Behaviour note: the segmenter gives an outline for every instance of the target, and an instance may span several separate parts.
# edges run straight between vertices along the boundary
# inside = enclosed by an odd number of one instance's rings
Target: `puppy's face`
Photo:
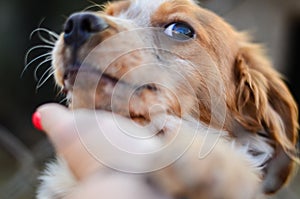
[[[237,46],[236,41],[237,36],[228,25],[212,13],[200,8],[190,1],[156,1],[124,1],[108,5],[103,12],[91,13],[81,13],[73,14],[66,22],[64,31],[56,45],[53,55],[53,65],[56,71],[55,75],[57,82],[69,92],[71,101],[71,107],[76,108],[80,107],[102,109],[115,112],[122,115],[136,119],[149,120],[151,115],[163,112],[176,115],[180,117],[188,115],[209,123],[211,119],[212,105],[219,106],[217,110],[223,109],[223,115],[218,118],[219,123],[224,123],[225,113],[225,94],[230,98],[234,95],[234,84],[229,84],[224,86],[224,82],[233,81],[233,68]],[[217,95],[220,102],[214,102]]]
[[[101,109],[114,112],[142,123],[151,121],[151,117],[161,113],[171,114],[180,117],[193,118],[227,131],[232,137],[244,139],[246,137],[241,132],[257,135],[259,139],[273,147],[275,152],[271,154],[272,158],[264,163],[264,190],[268,193],[276,191],[287,179],[292,169],[292,162],[289,157],[290,153],[295,151],[295,145],[297,137],[297,120],[298,114],[296,105],[290,93],[277,72],[273,69],[259,46],[250,43],[246,35],[237,32],[218,16],[198,6],[192,0],[132,0],[108,4],[103,12],[84,12],[71,15],[65,24],[64,30],[56,44],[53,54],[53,65],[57,83],[69,94],[70,108],[80,108]]]

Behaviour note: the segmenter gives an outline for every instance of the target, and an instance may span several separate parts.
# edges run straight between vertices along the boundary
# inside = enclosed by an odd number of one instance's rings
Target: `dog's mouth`
[[[92,76],[96,76],[95,75],[99,77],[99,82],[100,80],[102,81],[104,80],[115,86],[118,82],[121,83],[121,81],[120,81],[116,78],[103,72],[102,71],[91,66],[86,64],[85,65],[81,64],[75,64],[65,68],[63,79],[63,89],[65,93],[72,92],[74,88],[74,85],[76,88],[76,82],[77,78],[80,78],[80,75],[84,74]]]
[[[158,97],[159,88],[154,84],[137,85],[133,83],[122,80],[87,64],[77,64],[70,67],[66,67],[63,76],[63,85],[64,83],[63,91],[68,95],[70,108],[75,109],[79,108],[98,109],[113,112],[131,119],[141,124],[145,124],[151,121],[150,115],[149,111],[153,105],[160,104],[161,102]],[[162,111],[167,111],[165,110],[159,110],[156,112],[151,112],[151,115],[158,114]]]

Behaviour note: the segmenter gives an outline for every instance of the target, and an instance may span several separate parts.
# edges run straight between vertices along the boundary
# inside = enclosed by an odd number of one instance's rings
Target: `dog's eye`
[[[195,32],[193,28],[189,25],[185,23],[179,22],[175,22],[166,26],[164,33],[173,38],[178,40],[182,40],[182,41],[190,39],[195,37]]]

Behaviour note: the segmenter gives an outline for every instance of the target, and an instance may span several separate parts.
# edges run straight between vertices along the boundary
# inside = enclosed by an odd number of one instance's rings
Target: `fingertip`
[[[67,117],[69,113],[67,108],[64,106],[59,104],[53,103],[49,103],[47,104],[41,105],[41,106],[37,108],[36,112],[33,114],[33,118],[32,120],[34,125],[38,130],[51,131],[57,124],[62,122],[62,119],[69,118]]]

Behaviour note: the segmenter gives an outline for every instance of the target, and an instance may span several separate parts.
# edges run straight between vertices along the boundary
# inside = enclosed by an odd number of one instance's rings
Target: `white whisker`
[[[25,66],[27,64],[28,60],[28,58],[31,52],[37,49],[51,49],[52,51],[53,47],[54,46],[46,45],[38,45],[36,46],[35,46],[29,49],[25,56]]]
[[[60,104],[61,104],[68,101],[68,98],[66,97],[62,99],[59,103]]]
[[[97,8],[100,10],[103,10],[105,7],[105,5],[101,4],[101,5],[91,0],[88,0],[92,5],[89,6],[84,9],[83,11],[89,11],[90,9]]]
[[[58,39],[59,37],[59,35],[53,31],[50,30],[45,28],[38,28],[34,30],[33,30],[31,34],[30,33],[30,38],[32,38],[35,33],[45,32],[49,34],[48,35],[52,36],[53,38]]]
[[[37,65],[34,70],[34,77],[37,82],[38,80],[36,88],[38,89],[39,88],[52,76],[54,72],[50,71],[54,68],[50,67],[45,70],[43,65],[48,64],[46,65],[50,65],[52,64],[48,63],[52,61],[52,51],[55,45],[55,43],[59,38],[59,34],[56,33],[46,28],[41,28],[40,23],[39,27],[32,31],[30,35],[30,40],[36,33],[38,37],[43,43],[41,44],[36,45],[29,49],[25,56],[25,66],[23,70],[22,69],[21,77],[23,76],[25,71],[32,65]],[[41,53],[32,59],[31,60],[30,55],[32,55],[33,51],[42,51],[42,55]],[[42,67],[44,72],[45,71],[39,79],[38,75],[38,72]]]
[[[47,53],[46,53],[39,56],[30,61],[28,64],[26,64],[23,70],[23,71],[27,70],[30,65],[36,61],[44,57],[52,55],[51,54],[51,52]],[[23,75],[23,72],[22,73]]]
[[[39,65],[35,68],[34,72],[34,76],[35,80],[38,80],[39,79],[37,75],[37,72],[42,65],[52,60],[52,58],[50,57],[46,58],[45,60],[38,64]],[[47,70],[49,70],[48,68]]]
[[[47,44],[55,46],[53,45],[55,45],[55,41],[51,41],[45,38],[40,34],[38,34],[38,36],[40,39],[42,41]]]
[[[94,8],[97,8],[101,10],[101,8],[102,10],[104,6],[99,5],[95,3],[95,4],[87,7],[82,11],[89,11]]]
[[[54,70],[52,71],[51,72],[52,68],[53,67],[49,67],[44,73],[41,77],[37,84],[36,89],[36,90],[39,89],[43,84],[44,86],[45,81],[46,83],[47,81],[55,72]]]
[[[35,29],[30,35],[30,38],[32,38],[35,33],[37,33],[39,38],[45,43],[53,46],[55,45],[55,42],[59,37],[58,33],[57,35],[56,33],[44,28],[39,28]],[[46,38],[42,36],[41,32],[46,32],[49,36],[51,40],[47,39]]]

